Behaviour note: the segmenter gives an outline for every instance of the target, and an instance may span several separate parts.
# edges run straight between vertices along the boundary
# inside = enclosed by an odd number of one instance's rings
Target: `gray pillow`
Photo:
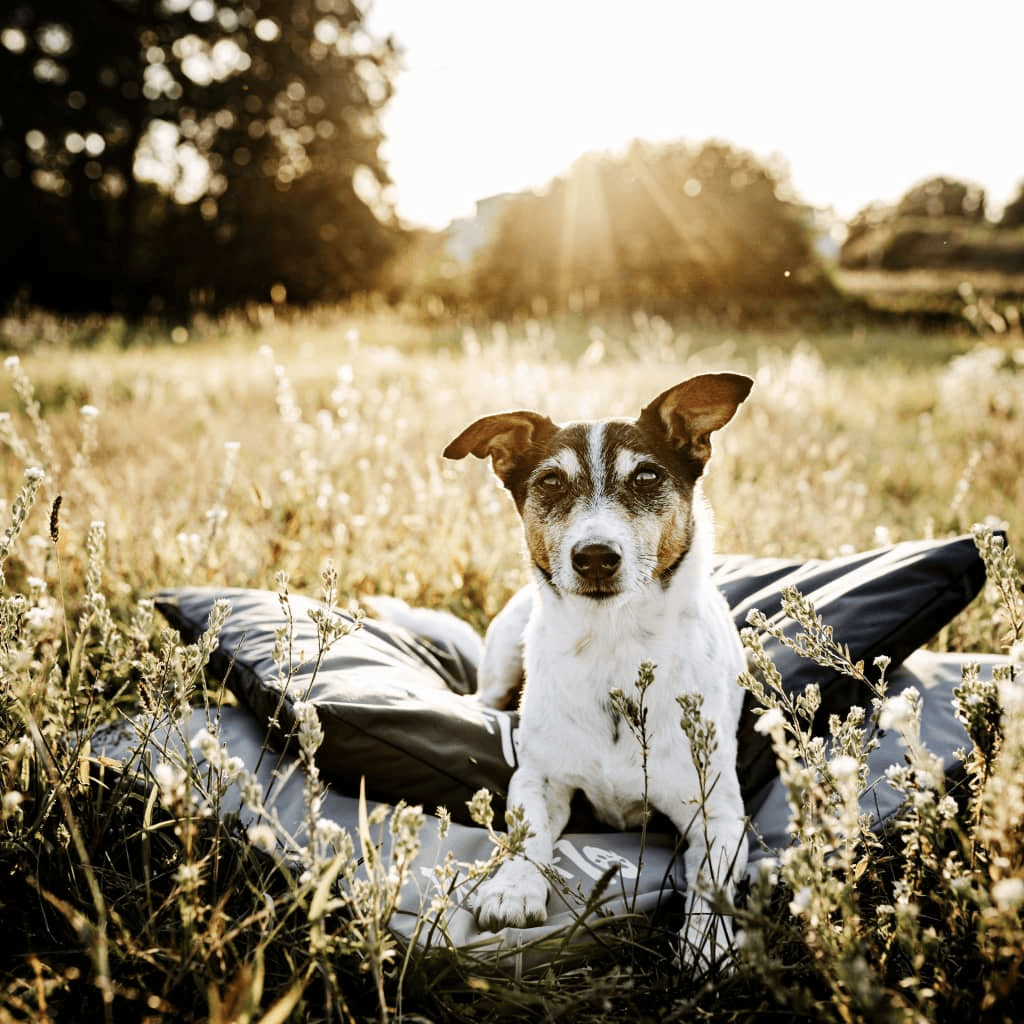
[[[326,735],[318,756],[321,773],[342,793],[355,794],[363,777],[370,799],[448,807],[456,821],[469,821],[465,804],[482,786],[491,790],[500,821],[508,781],[515,766],[516,713],[485,709],[463,695],[475,687],[474,653],[446,644],[443,636],[414,635],[392,623],[371,620],[338,641],[316,666],[317,628],[309,615],[320,607],[313,599],[292,596],[293,648],[302,658],[283,693],[273,654],[276,632],[285,622],[277,593],[261,590],[187,587],[165,590],[156,596],[156,606],[189,643],[203,633],[214,601],[226,597],[233,606],[210,665],[276,742],[286,742],[293,728],[293,702],[306,699],[317,707]],[[741,556],[720,558],[713,575],[741,627],[752,607],[780,620],[783,588],[793,585],[812,599],[820,615],[857,660],[870,667],[877,655],[889,655],[894,668],[935,634],[971,601],[984,583],[984,567],[971,538],[908,542],[836,559],[799,562]],[[823,694],[819,722],[869,699],[846,676],[818,667],[772,641],[766,644],[791,693],[817,681]],[[749,699],[741,722],[739,772],[749,812],[761,805],[776,773],[769,739],[756,733]],[[585,829],[594,825],[583,808],[570,827]],[[783,623],[788,632],[797,632],[796,623]]]

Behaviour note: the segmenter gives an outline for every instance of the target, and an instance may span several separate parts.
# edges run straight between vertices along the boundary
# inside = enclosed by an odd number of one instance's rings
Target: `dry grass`
[[[160,587],[190,583],[275,588],[283,571],[293,591],[317,594],[324,564],[333,558],[344,599],[379,592],[453,610],[481,627],[524,580],[518,524],[506,497],[482,463],[445,464],[439,452],[464,425],[482,413],[510,407],[538,408],[558,419],[638,412],[644,402],[685,376],[708,369],[744,370],[757,378],[752,397],[717,443],[707,488],[717,519],[720,550],[812,558],[912,537],[962,532],[985,518],[1008,524],[1011,542],[1023,536],[1024,367],[1012,333],[981,349],[968,337],[857,333],[817,338],[679,335],[662,322],[638,318],[617,334],[574,325],[430,331],[385,314],[324,314],[320,318],[200,327],[181,345],[129,339],[118,325],[93,325],[85,348],[82,325],[9,325],[7,348],[19,350],[0,378],[1,507],[11,510],[32,466],[45,471],[38,495],[4,557],[4,694],[0,715],[4,793],[23,793],[4,805],[6,837],[0,856],[13,885],[1,897],[22,928],[21,950],[72,949],[48,958],[38,951],[6,968],[2,1018],[74,1018],[77,1002],[106,976],[126,1019],[255,1020],[273,1005],[315,1019],[385,1013],[397,979],[380,973],[376,992],[344,957],[327,970],[316,957],[290,976],[291,948],[305,940],[287,878],[267,877],[244,846],[223,835],[215,848],[231,860],[224,905],[249,926],[216,940],[146,915],[170,912],[183,894],[168,881],[162,908],[146,905],[156,894],[110,855],[111,843],[146,841],[147,857],[180,858],[181,836],[155,829],[145,807],[130,801],[117,813],[74,779],[75,762],[45,761],[62,732],[132,706],[158,631],[139,614],[140,601]],[[698,1011],[737,1020],[772,1012],[777,1003],[752,972],[687,988],[661,953],[631,948],[622,967],[586,966],[518,985],[476,978],[464,963],[410,970],[403,1006],[439,1018],[679,1019]],[[955,649],[998,650],[1007,628],[989,594],[936,640]],[[803,1019],[836,1019],[828,987],[789,945],[774,952],[796,964]],[[280,927],[246,917],[256,880],[280,895]],[[37,828],[27,818],[48,790],[60,795]],[[42,739],[19,748],[35,720]],[[259,977],[257,1002],[238,995]]]

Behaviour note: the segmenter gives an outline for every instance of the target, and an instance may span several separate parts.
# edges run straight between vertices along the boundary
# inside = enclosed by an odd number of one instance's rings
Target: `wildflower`
[[[187,890],[195,888],[201,879],[201,872],[199,866],[191,863],[179,865],[175,872],[174,876],[177,883]]]
[[[293,706],[293,711],[298,729],[298,736],[300,748],[309,760],[312,760],[313,756],[323,742],[324,734],[314,705],[305,701],[297,701]]]
[[[185,772],[179,767],[172,765],[166,761],[160,761],[153,770],[153,775],[159,789],[161,800],[165,806],[171,808],[184,802],[186,790],[185,788],[186,778]]]
[[[32,630],[42,631],[55,620],[56,604],[51,600],[42,599],[34,606],[27,611],[25,621]]]
[[[490,827],[493,821],[493,811],[491,803],[491,794],[488,789],[482,788],[476,792],[471,800],[467,802],[471,820],[476,824],[486,828]]]
[[[755,731],[761,735],[773,735],[775,732],[784,728],[786,721],[785,716],[781,709],[776,707],[766,709],[762,712],[754,726]]]
[[[240,785],[243,802],[246,808],[252,811],[257,812],[261,811],[263,802],[264,793],[263,788],[254,775],[246,775],[242,780]]]
[[[841,788],[858,780],[860,771],[860,764],[856,758],[848,755],[840,755],[833,759],[829,766],[833,776]]]
[[[790,901],[789,908],[792,914],[797,915],[805,913],[810,907],[812,902],[813,892],[809,886],[805,886],[796,892],[793,899]]]
[[[14,791],[4,793],[2,801],[2,811],[0,811],[0,820],[6,820],[15,814],[23,801],[23,796],[20,792]]]
[[[247,833],[249,841],[254,847],[264,853],[269,854],[273,853],[277,846],[277,842],[272,828],[267,823],[257,823],[249,826]]]
[[[198,750],[203,758],[210,762],[215,762],[219,749],[216,738],[212,733],[205,728],[202,728],[193,739],[191,743],[192,748]]]
[[[767,857],[757,862],[756,866],[759,880],[768,885],[773,886],[777,884],[778,880],[778,861],[773,857]]]
[[[886,699],[882,704],[879,719],[879,727],[884,730],[894,729],[902,734],[912,725],[916,717],[916,710],[919,694],[915,687],[910,686],[900,693]]]
[[[319,818],[314,828],[314,841],[320,844],[321,848],[339,848],[343,835],[343,829],[338,823],[328,818]]]
[[[994,884],[991,891],[992,897],[997,906],[1002,910],[1015,911],[1024,903],[1024,878],[1016,877],[1002,879]]]
[[[937,807],[940,817],[944,824],[949,825],[955,821],[958,813],[958,807],[956,801],[952,796],[946,795],[939,800]]]

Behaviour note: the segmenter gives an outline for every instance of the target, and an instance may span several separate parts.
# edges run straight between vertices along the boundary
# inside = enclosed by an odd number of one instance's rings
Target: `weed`
[[[525,822],[498,832],[481,793],[472,812],[494,840],[494,856],[477,864],[435,863],[409,941],[393,928],[397,894],[408,888],[428,831],[448,827],[414,807],[367,807],[352,834],[325,818],[315,756],[322,726],[300,699],[295,718],[296,769],[268,749],[262,757],[303,777],[304,824],[284,830],[256,773],[222,742],[216,717],[233,699],[206,670],[229,608],[221,604],[194,646],[160,625],[149,596],[159,584],[257,585],[278,591],[283,613],[276,654],[282,694],[305,656],[319,665],[350,620],[335,613],[374,590],[453,610],[482,625],[523,582],[518,550],[493,538],[518,535],[514,514],[478,467],[443,465],[437,453],[466,417],[507,403],[583,416],[615,411],[712,361],[753,371],[761,397],[725,439],[708,483],[724,547],[765,555],[822,556],[869,545],[880,530],[892,539],[954,529],[995,512],[1020,533],[1023,380],[1012,359],[946,367],[926,357],[878,385],[878,365],[836,367],[808,345],[770,348],[765,339],[680,337],[665,323],[638,319],[621,344],[591,333],[579,362],[553,357],[544,325],[478,333],[466,351],[388,348],[365,340],[371,329],[273,321],[259,334],[262,356],[247,334],[189,342],[188,361],[162,347],[64,349],[56,336],[5,361],[0,572],[0,895],[11,957],[1,965],[0,1015],[10,1019],[184,1020],[616,1019],[1007,1020],[1016,1017],[1024,946],[1024,707],[1020,681],[1024,619],[1016,555],[985,526],[975,536],[990,577],[986,595],[937,641],[960,649],[1006,651],[1005,661],[966,666],[955,709],[967,732],[963,785],[945,778],[919,732],[919,698],[909,689],[893,695],[847,653],[800,594],[787,594],[785,612],[800,624],[797,651],[871,689],[866,705],[831,721],[825,737],[812,732],[817,693],[787,696],[761,642],[771,623],[756,617],[744,639],[758,672],[744,680],[762,707],[758,728],[772,740],[789,801],[791,846],[761,868],[734,912],[742,928],[731,973],[680,973],[664,934],[629,921],[602,924],[599,945],[578,956],[560,938],[532,949],[546,966],[509,973],[446,940],[446,916],[523,837]],[[865,811],[867,761],[883,728],[903,737],[905,757],[886,777],[905,802],[882,832]],[[149,723],[132,759],[114,764],[91,747],[97,729],[141,712]],[[294,650],[289,594],[321,588],[317,652]],[[619,707],[642,748],[647,739],[642,686]],[[973,400],[966,370],[983,383],[987,415],[955,416]],[[700,750],[699,707],[682,708]]]

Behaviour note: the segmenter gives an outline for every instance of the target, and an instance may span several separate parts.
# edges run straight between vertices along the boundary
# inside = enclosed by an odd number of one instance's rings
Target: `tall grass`
[[[357,836],[340,835],[317,818],[316,723],[304,722],[309,820],[288,863],[266,853],[281,836],[236,827],[219,812],[229,786],[259,807],[248,767],[218,747],[215,730],[197,739],[216,772],[204,775],[169,753],[142,791],[89,747],[95,727],[141,710],[164,717],[230,700],[204,672],[219,622],[193,647],[163,627],[148,598],[158,587],[205,583],[323,594],[326,608],[377,592],[451,610],[482,627],[524,579],[518,525],[509,503],[483,465],[445,464],[438,453],[468,421],[495,408],[532,407],[559,419],[631,412],[684,376],[710,368],[744,369],[758,380],[750,401],[717,443],[706,488],[717,515],[719,549],[812,558],[908,537],[956,532],[993,517],[1021,536],[1024,371],[1009,339],[981,348],[945,336],[768,338],[680,335],[662,321],[637,318],[617,332],[533,323],[514,329],[498,325],[431,337],[383,317],[321,318],[248,326],[213,325],[169,345],[125,344],[100,324],[89,348],[69,343],[81,325],[18,326],[0,382],[0,531],[0,762],[3,920],[14,955],[0,965],[5,1019],[130,1020],[558,1019],[594,1020],[782,1017],[824,1020],[1012,1019],[1021,954],[1024,719],[1015,672],[967,673],[957,701],[970,736],[970,793],[958,802],[944,791],[914,730],[914,708],[879,699],[864,721],[838,722],[831,747],[811,744],[800,712],[772,696],[770,664],[761,663],[765,731],[773,737],[786,785],[818,794],[810,816],[793,820],[799,851],[764,874],[739,911],[744,936],[731,973],[684,974],[674,963],[671,942],[626,923],[607,932],[608,956],[517,976],[496,975],[469,956],[401,947],[387,928],[394,887],[403,885],[424,819],[411,807],[363,823]],[[935,643],[958,650],[1022,650],[1020,583],[1014,558],[982,532],[991,586]],[[872,729],[882,722],[905,733],[909,759],[893,778],[907,795],[907,816],[880,842],[854,813]],[[792,606],[813,633],[813,609]]]

